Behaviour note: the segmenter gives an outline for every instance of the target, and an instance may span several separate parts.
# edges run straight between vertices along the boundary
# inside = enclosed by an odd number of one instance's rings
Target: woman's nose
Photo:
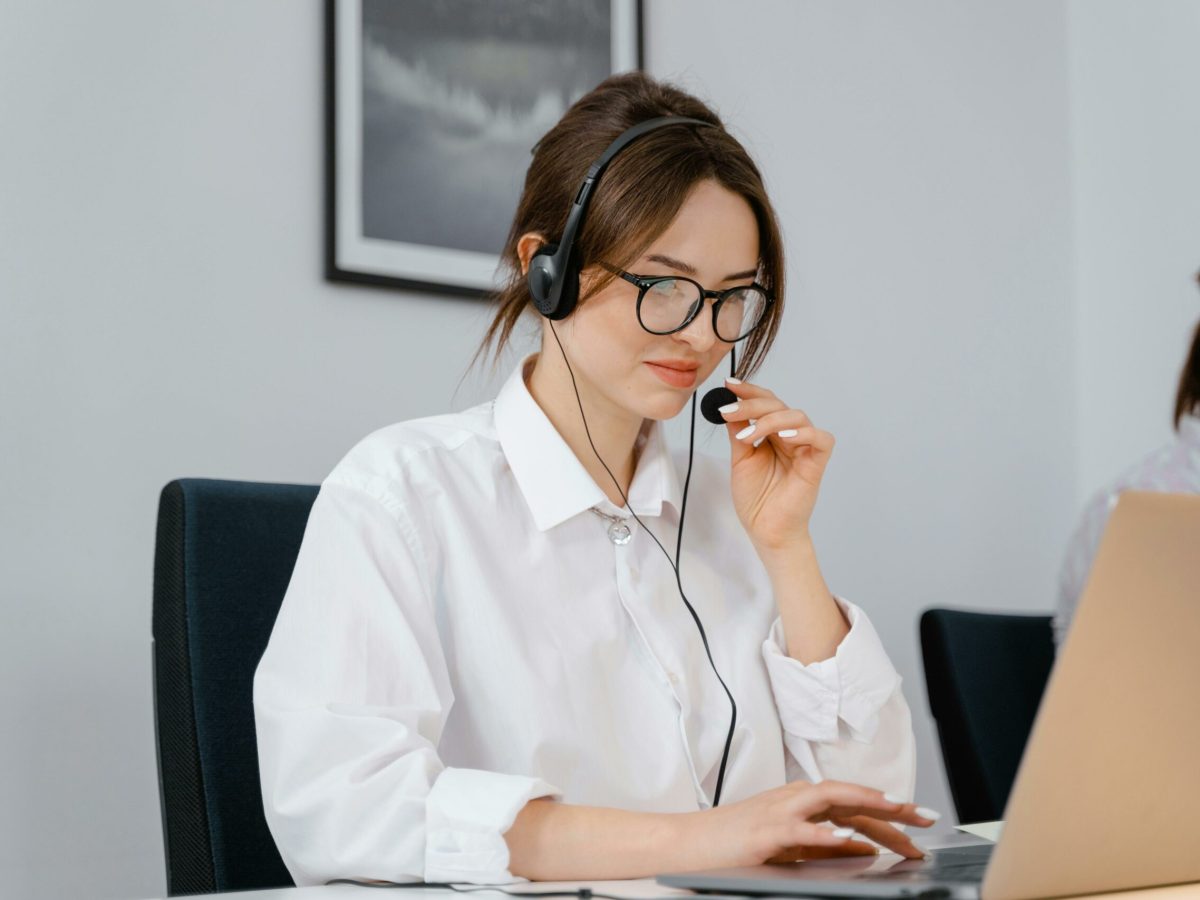
[[[713,329],[712,301],[706,301],[705,305],[685,328],[675,333],[676,337],[686,342],[695,350],[701,352],[705,351],[712,347],[717,338]]]

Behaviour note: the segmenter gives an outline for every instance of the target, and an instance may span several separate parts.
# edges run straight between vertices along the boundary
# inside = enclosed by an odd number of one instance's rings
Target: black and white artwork
[[[575,101],[612,73],[641,68],[641,0],[327,0],[328,61],[327,274],[330,279],[361,281],[446,293],[480,295],[496,286],[500,253],[513,217],[534,144]]]

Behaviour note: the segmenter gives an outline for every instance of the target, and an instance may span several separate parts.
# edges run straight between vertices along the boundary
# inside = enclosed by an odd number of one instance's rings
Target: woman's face
[[[581,390],[591,397],[639,418],[668,419],[678,414],[689,401],[692,394],[714,371],[732,347],[714,335],[711,298],[684,330],[665,335],[650,334],[637,321],[638,287],[618,276],[601,292],[588,299],[570,317],[554,324]],[[759,234],[753,211],[745,198],[708,179],[695,185],[668,229],[626,270],[640,276],[687,275],[708,289],[720,290],[754,281],[759,255]],[[582,271],[581,296],[591,280],[605,273],[596,266]],[[543,353],[557,356],[559,351],[552,334],[543,333]]]

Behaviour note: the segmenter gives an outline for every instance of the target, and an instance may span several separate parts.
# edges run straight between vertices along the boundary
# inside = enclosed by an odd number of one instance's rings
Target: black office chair
[[[1050,616],[996,614],[932,608],[921,615],[919,630],[930,709],[936,722],[949,784],[960,823],[1000,820],[1055,657]]]
[[[293,884],[269,833],[262,808],[252,704],[252,679],[288,585],[317,487],[183,478],[165,485],[159,501],[153,589],[153,667],[156,739],[169,895],[288,886]]]

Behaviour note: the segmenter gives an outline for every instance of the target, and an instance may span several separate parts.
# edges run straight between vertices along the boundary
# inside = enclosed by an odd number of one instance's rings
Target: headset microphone
[[[708,391],[701,400],[700,407],[703,417],[712,424],[727,424],[718,408],[738,401],[738,397],[727,387],[722,386]],[[736,348],[730,347],[731,377],[736,375]]]

